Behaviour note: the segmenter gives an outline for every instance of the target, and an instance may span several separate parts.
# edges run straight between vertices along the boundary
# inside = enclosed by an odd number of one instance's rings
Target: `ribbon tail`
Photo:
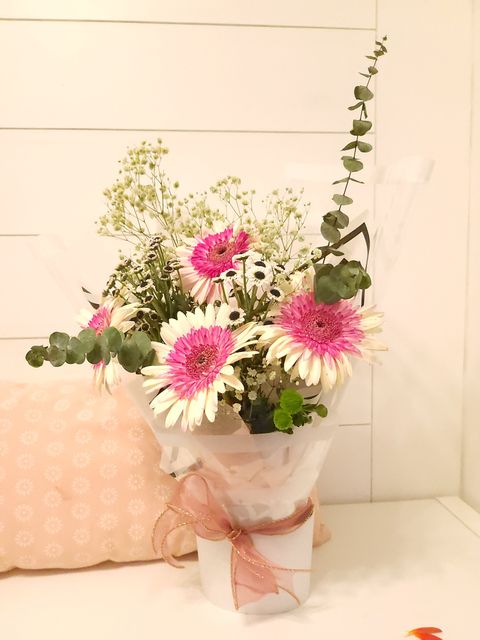
[[[157,555],[160,553],[162,558],[171,565],[177,568],[182,568],[184,567],[171,553],[168,541],[169,536],[178,529],[194,523],[193,519],[187,519],[169,508],[167,508],[157,519],[154,525],[152,533],[152,544],[154,551]]]

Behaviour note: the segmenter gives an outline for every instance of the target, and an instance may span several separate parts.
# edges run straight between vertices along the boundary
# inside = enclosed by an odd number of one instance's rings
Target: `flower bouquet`
[[[366,224],[342,235],[350,220],[343,209],[354,202],[346,192],[364,165],[359,157],[373,148],[363,138],[373,125],[367,118],[367,103],[374,96],[369,86],[385,49],[385,39],[376,43],[364,84],[354,87],[356,103],[348,109],[358,110],[342,160],[346,175],[335,182],[341,188],[332,196],[336,207],[324,215],[320,228],[326,243],[311,249],[302,235],[308,208],[292,190],[274,191],[263,203],[263,215],[256,213],[255,192],[244,189],[239,178],[228,176],[205,193],[180,197],[178,183],[169,181],[161,166],[167,150],[160,141],[129,150],[116,183],[105,192],[109,210],[99,221],[99,234],[122,238],[134,245],[132,255],[122,255],[101,296],[79,319],[81,329],[76,337],[60,332],[51,333],[48,346],[33,346],[25,357],[32,366],[90,363],[97,386],[109,390],[119,382],[121,369],[138,376],[132,392],[166,452],[177,452],[169,457],[170,470],[180,477],[177,494],[156,523],[153,540],[165,559],[177,565],[168,548],[169,534],[179,526],[192,525],[197,535],[204,593],[216,604],[244,612],[269,613],[295,607],[308,597],[311,557],[312,503],[309,497],[333,436],[335,423],[327,415],[335,390],[352,375],[351,356],[372,361],[374,352],[385,348],[377,338],[383,314],[364,304],[365,291],[372,284],[364,264],[345,255],[347,244],[361,234],[369,246]]]

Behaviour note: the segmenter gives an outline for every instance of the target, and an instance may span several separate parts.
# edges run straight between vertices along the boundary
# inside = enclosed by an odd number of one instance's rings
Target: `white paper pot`
[[[234,436],[197,436],[194,445],[213,493],[235,524],[241,528],[285,518],[306,504],[325,459],[333,437],[335,426],[319,420],[308,426],[304,426],[292,435],[280,433]],[[251,533],[255,548],[268,560],[287,569],[302,569],[293,574],[294,593],[301,605],[309,596],[314,521],[312,517],[301,526],[289,534],[271,536]],[[230,574],[231,545],[228,540],[217,542],[197,538],[202,588],[207,598],[216,606],[235,611]],[[267,614],[283,612],[298,607],[298,602],[283,590],[276,594],[267,594],[256,602],[240,607],[239,612],[251,614]]]
[[[196,471],[205,478],[214,497],[229,516],[235,528],[247,529],[252,526],[285,518],[306,505],[326,457],[337,426],[331,419],[314,418],[313,423],[297,429],[291,435],[279,432],[252,435],[243,428],[241,420],[235,429],[236,414],[220,414],[207,434],[200,429],[192,433],[186,433],[176,430],[166,430],[161,419],[155,419],[149,411],[148,403],[139,397],[140,406],[164,450],[170,452],[168,471]],[[240,607],[239,612],[249,614],[270,614],[290,610],[305,602],[309,594],[314,520],[312,516],[295,531],[282,535],[250,534],[255,548],[266,560],[283,568],[304,570],[293,573],[293,590],[298,602],[283,590],[276,594],[267,594],[257,601]],[[235,610],[231,579],[231,544],[229,540],[211,541],[197,537],[202,588],[207,598],[214,604],[228,610]],[[224,433],[226,429],[229,435],[211,435],[212,431]]]

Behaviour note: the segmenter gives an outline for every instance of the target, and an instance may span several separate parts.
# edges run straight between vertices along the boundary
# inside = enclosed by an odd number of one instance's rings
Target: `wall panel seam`
[[[471,260],[470,251],[471,247],[469,239],[471,227],[472,207],[472,194],[473,184],[472,180],[473,164],[473,132],[476,121],[474,113],[474,101],[476,84],[475,79],[476,68],[475,59],[477,47],[475,29],[474,30],[476,14],[475,0],[470,0],[471,17],[470,24],[470,102],[469,125],[468,166],[468,189],[467,202],[465,258],[466,262],[465,281],[464,326],[463,325],[464,337],[462,380],[463,384],[461,414],[461,441],[460,480],[459,484],[461,497],[465,494],[464,477],[466,442],[466,403],[467,397],[466,390],[467,368],[467,344],[470,326],[469,317],[470,303],[469,299],[470,287],[470,268]]]
[[[240,28],[283,29],[316,30],[353,31],[360,31],[375,32],[375,27],[336,26],[324,25],[296,25],[260,23],[242,23],[187,21],[136,20],[118,19],[99,19],[51,18],[30,18],[0,17],[0,22],[59,23],[98,24],[121,24],[144,25],[179,26],[217,27]]]
[[[50,127],[28,126],[0,126],[0,131],[65,131],[96,132],[125,132],[192,133],[199,133],[240,134],[268,134],[281,135],[285,134],[290,135],[350,135],[350,132],[346,130],[290,130],[236,129],[212,129],[190,128],[135,128],[121,127],[117,128],[99,127]],[[366,133],[366,135],[374,135],[373,131]]]

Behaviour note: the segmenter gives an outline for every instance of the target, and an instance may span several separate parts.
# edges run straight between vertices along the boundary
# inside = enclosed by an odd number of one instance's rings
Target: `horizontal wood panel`
[[[366,63],[364,56],[372,49],[374,37],[370,32],[355,31],[284,29],[235,29],[224,27],[205,27],[128,24],[25,22],[2,22],[0,26],[0,52],[2,59],[12,61],[3,71],[3,96],[0,127],[55,127],[256,130],[285,130],[344,131],[351,127],[351,114],[344,109],[352,102],[352,87]]]
[[[0,217],[0,234],[53,233],[74,239],[78,233],[95,234],[94,221],[106,212],[106,202],[102,191],[113,183],[118,169],[118,160],[125,156],[127,148],[139,144],[144,138],[144,134],[136,132],[0,131],[0,197],[4,213]],[[174,180],[180,180],[180,193],[203,192],[227,175],[240,176],[246,189],[255,188],[257,192],[257,210],[261,215],[263,197],[274,189],[290,186],[296,190],[304,189],[304,201],[312,203],[306,232],[318,233],[322,215],[335,207],[331,199],[335,189],[330,183],[345,173],[340,161],[341,149],[349,139],[349,135],[335,135],[166,133],[162,136],[171,153],[165,157],[165,172]],[[373,206],[373,185],[351,185],[354,204],[349,208],[353,217]],[[367,164],[373,161],[373,153],[364,158]],[[148,134],[147,140],[155,141],[155,134]]]
[[[0,0],[0,17],[8,18],[75,19],[163,21],[198,22],[289,25],[326,26],[334,27],[375,28],[375,0],[343,0],[339,2],[335,0],[301,0],[294,2],[290,0],[204,0],[145,0],[80,0],[67,2],[60,0]]]
[[[70,240],[66,237],[61,248],[52,250],[44,245],[43,239],[0,236],[0,271],[3,275],[0,281],[0,297],[9,311],[0,316],[0,337],[45,336],[56,330],[76,332],[79,328],[75,318],[80,308],[88,306],[81,292],[81,285],[85,284],[91,291],[101,291],[108,276],[115,264],[119,243],[114,240],[91,236],[85,237],[80,235]]]

